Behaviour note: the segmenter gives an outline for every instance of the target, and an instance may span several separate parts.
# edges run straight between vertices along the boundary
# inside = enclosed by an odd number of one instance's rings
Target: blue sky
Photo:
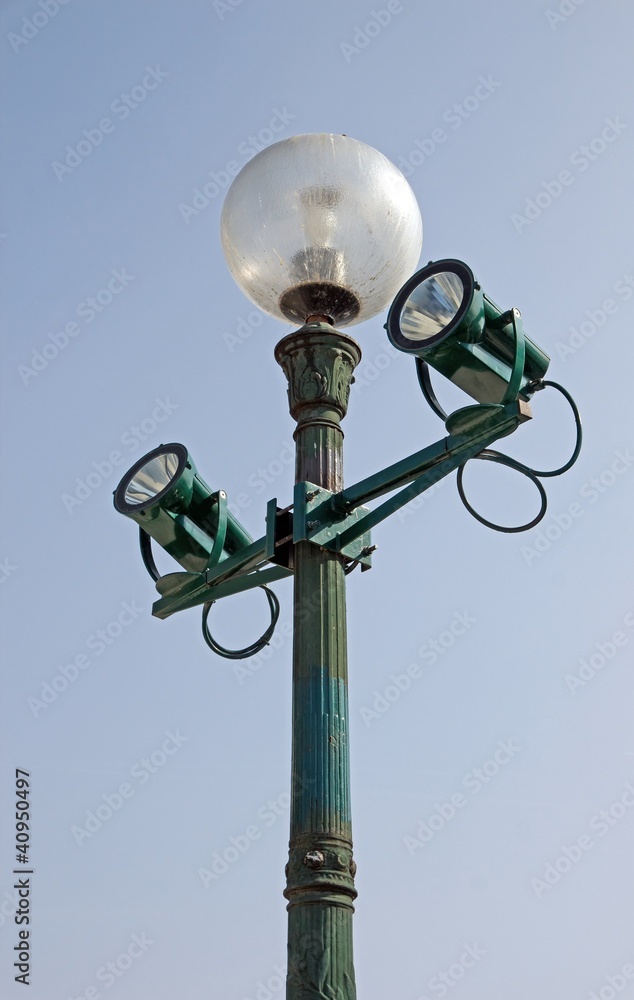
[[[258,312],[234,284],[221,255],[219,221],[229,170],[275,140],[304,132],[346,133],[379,149],[407,174],[424,216],[422,262],[447,256],[465,260],[496,303],[520,307],[527,332],[552,358],[549,375],[573,392],[583,415],[585,438],[580,460],[566,476],[546,482],[550,506],[542,525],[523,535],[495,534],[467,516],[451,478],[375,530],[374,569],[348,578],[353,828],[358,869],[355,956],[360,999],[579,1000],[632,990],[632,861],[634,762],[631,719],[634,601],[631,521],[634,443],[630,413],[634,268],[632,249],[632,9],[616,0],[470,4],[464,0],[235,3],[9,0],[1,8],[2,82],[2,424],[4,467],[0,569],[3,630],[2,706],[1,987],[7,999],[24,995],[14,979],[14,768],[28,770],[32,797],[31,999],[269,1000],[282,995],[287,916],[282,895],[288,836],[291,582],[276,585],[283,609],[274,649],[235,668],[206,649],[196,610],[159,622],[149,613],[156,593],[137,552],[136,529],[112,509],[111,493],[127,467],[163,441],[183,441],[212,488],[225,489],[251,535],[262,534],[267,500],[291,501],[293,474],[285,380],[272,349],[291,327]],[[419,393],[412,361],[389,350],[381,315],[350,330],[364,352],[345,423],[345,481],[351,483],[444,436]],[[544,392],[534,399],[532,420],[502,447],[535,468],[559,466],[573,448],[573,423],[563,401]],[[508,524],[529,519],[536,507],[530,483],[488,463],[472,463],[464,478],[479,510]],[[215,608],[217,637],[229,645],[250,642],[264,627],[265,603],[253,593]],[[219,878],[204,884],[199,873],[255,826],[258,834]],[[437,386],[447,408],[465,404],[456,391]]]

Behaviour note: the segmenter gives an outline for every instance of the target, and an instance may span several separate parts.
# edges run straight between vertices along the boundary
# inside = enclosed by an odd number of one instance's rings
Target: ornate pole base
[[[352,857],[348,731],[347,650],[344,563],[340,556],[304,540],[295,545],[292,766],[290,850],[285,893],[289,915],[287,1000],[356,1000],[352,942],[352,925],[355,864]],[[355,341],[324,323],[311,323],[284,339],[276,348],[276,358],[288,377],[290,412],[297,421],[296,482],[308,481],[334,492],[343,488],[341,419],[345,416],[353,372],[362,355]]]

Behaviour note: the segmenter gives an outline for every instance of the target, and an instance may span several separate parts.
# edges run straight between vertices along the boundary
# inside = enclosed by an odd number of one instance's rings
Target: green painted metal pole
[[[291,817],[286,896],[288,900],[288,951],[287,1000],[356,1000],[352,939],[355,864],[352,855],[348,730],[347,645],[344,565],[341,557],[304,540],[294,547],[294,614]],[[345,416],[353,371],[362,355],[355,341],[324,323],[311,323],[279,342],[275,354],[289,381],[289,409],[296,422],[296,482],[309,481],[334,493],[343,487],[341,419]]]

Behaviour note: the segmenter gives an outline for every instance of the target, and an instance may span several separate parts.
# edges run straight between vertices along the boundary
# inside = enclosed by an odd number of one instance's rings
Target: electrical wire
[[[258,640],[243,649],[235,650],[226,649],[214,640],[209,631],[208,618],[214,601],[207,602],[203,607],[202,622],[202,630],[205,641],[212,650],[219,655],[231,659],[240,659],[252,656],[268,645],[273,635],[280,613],[280,603],[274,592],[264,585],[260,587],[265,591],[271,613],[271,621],[269,627]],[[150,535],[140,526],[139,534],[140,549],[143,563],[149,574],[155,582],[161,578],[153,557]]]
[[[151,537],[140,525],[139,530],[139,537],[140,549],[143,563],[149,574],[155,582],[160,579],[160,575],[157,569],[153,556],[151,544]]]
[[[280,605],[276,594],[265,585],[260,585],[266,594],[271,614],[271,621],[269,626],[259,639],[250,645],[239,650],[230,650],[222,646],[214,640],[209,631],[208,622],[209,613],[215,601],[204,603],[202,617],[202,632],[206,643],[216,654],[229,659],[241,659],[251,657],[268,645],[273,635],[280,614]]]
[[[541,471],[530,469],[533,475],[543,478],[559,476],[565,472],[574,465],[579,455],[582,444],[582,427],[580,414],[576,404],[570,393],[562,386],[556,382],[548,380],[538,380],[526,386],[528,390],[533,392],[542,390],[547,387],[552,387],[561,393],[568,402],[573,412],[575,421],[576,437],[576,443],[571,458],[563,465],[556,470],[548,471]]]
[[[448,415],[441,406],[436,397],[431,381],[428,364],[422,359],[416,356],[416,368],[419,384],[424,396],[430,407],[444,423],[447,419]]]
[[[547,505],[547,495],[544,487],[535,474],[526,467],[522,468],[512,459],[508,460],[508,456],[493,450],[485,449],[473,458],[478,459],[492,461],[515,469],[531,480],[536,486],[540,494],[541,504],[538,514],[530,521],[520,526],[502,526],[488,520],[478,513],[467,500],[463,485],[463,475],[467,462],[460,466],[457,471],[457,488],[462,503],[473,517],[486,526],[495,530],[506,533],[515,533],[528,530],[538,524],[546,513]]]
[[[485,449],[467,461],[475,459],[490,461],[500,464],[519,472],[531,480],[536,486],[540,495],[540,510],[534,519],[520,526],[502,526],[488,520],[475,511],[466,498],[463,483],[464,470],[468,462],[463,463],[457,470],[457,487],[461,501],[472,516],[489,528],[506,533],[514,533],[529,530],[538,524],[544,517],[547,509],[547,497],[545,489],[539,480],[543,478],[559,476],[571,468],[578,458],[582,444],[582,426],[579,411],[571,394],[559,383],[549,380],[539,379],[527,384],[526,391],[533,393],[550,386],[561,393],[570,405],[574,416],[576,435],[575,447],[569,460],[556,470],[536,470],[503,453],[493,449]],[[416,357],[416,366],[418,379],[421,390],[430,407],[444,422],[448,416],[438,402],[431,383],[428,364],[423,360]]]

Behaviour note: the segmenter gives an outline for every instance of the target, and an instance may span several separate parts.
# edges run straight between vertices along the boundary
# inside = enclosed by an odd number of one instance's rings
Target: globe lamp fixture
[[[221,221],[222,248],[230,271],[242,291],[262,310],[278,318],[301,325],[313,317],[340,327],[362,322],[386,308],[401,284],[418,264],[422,243],[422,220],[413,190],[397,167],[377,150],[349,136],[322,133],[296,136],[274,144],[256,155],[235,178],[225,198]]]

